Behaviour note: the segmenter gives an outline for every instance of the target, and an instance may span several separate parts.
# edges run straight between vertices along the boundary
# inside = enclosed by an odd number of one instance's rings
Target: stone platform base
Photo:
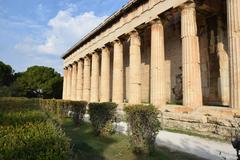
[[[194,109],[181,106],[174,105],[170,105],[161,109],[160,120],[164,129],[176,130],[177,131],[189,132],[194,134],[198,134],[203,136],[225,140],[229,141],[231,138],[231,134],[234,134],[236,130],[240,128],[240,114],[239,110],[235,110],[230,108],[216,107],[210,107],[204,106],[194,110]]]

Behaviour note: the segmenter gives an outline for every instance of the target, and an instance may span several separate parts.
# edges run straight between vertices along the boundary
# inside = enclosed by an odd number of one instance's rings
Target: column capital
[[[123,42],[118,38],[116,39],[111,43],[115,44],[119,44]]]
[[[74,65],[75,65],[79,62],[77,61],[75,61],[71,64]]]
[[[180,7],[182,11],[186,9],[195,9],[196,5],[194,1],[193,2],[192,0],[184,4]]]
[[[87,60],[89,60],[90,56],[89,58],[89,55],[87,55],[82,59]]]
[[[102,52],[104,51],[105,52],[109,52],[109,49],[106,45],[101,48]]]
[[[160,17],[156,17],[156,18],[150,21],[149,24],[151,25],[158,24],[162,24],[162,21]]]
[[[94,55],[99,55],[99,53],[95,51],[95,53],[94,51],[91,55],[93,56]]]
[[[139,34],[137,30],[135,29],[133,30],[132,31],[128,33],[130,37],[134,37],[138,38],[139,36]]]
[[[136,45],[140,46],[141,40],[140,36],[137,30],[134,30],[129,33],[131,43],[133,43],[130,45]]]
[[[80,62],[84,60],[84,58],[79,58],[77,62]]]

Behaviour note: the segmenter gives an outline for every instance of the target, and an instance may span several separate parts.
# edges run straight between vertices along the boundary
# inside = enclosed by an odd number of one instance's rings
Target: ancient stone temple
[[[217,119],[223,115],[232,116],[239,113],[240,105],[240,0],[132,0],[118,11],[113,14],[66,52],[62,58],[64,59],[64,72],[63,99],[74,100],[85,100],[91,102],[115,102],[119,104],[125,104],[152,103],[167,115],[174,114],[171,118],[172,122],[181,121],[181,115],[189,116],[187,120],[192,118],[203,125],[209,119],[209,115],[217,115]],[[198,116],[193,116],[197,110]],[[203,116],[198,119],[200,112]],[[168,124],[170,119],[165,118]],[[224,107],[215,107],[213,106],[226,106]],[[180,118],[176,119],[178,113]],[[225,123],[225,127],[230,127]]]

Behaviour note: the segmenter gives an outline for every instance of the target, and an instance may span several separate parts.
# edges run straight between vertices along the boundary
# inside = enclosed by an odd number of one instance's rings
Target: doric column
[[[89,102],[90,98],[90,59],[87,55],[84,59],[84,69],[83,84],[83,100],[84,100]]]
[[[62,98],[63,100],[66,99],[67,87],[67,72],[68,72],[67,68],[64,68],[64,72],[63,83],[63,87]]]
[[[224,41],[223,37],[224,35],[222,19],[219,16],[218,19],[218,26],[217,24],[218,32],[218,36],[217,49],[217,53],[219,58],[219,62],[220,80],[220,84],[221,100],[223,105],[229,105],[229,90],[230,92],[229,85],[229,60],[228,55],[224,47]]]
[[[71,64],[68,68],[67,84],[67,99],[70,100],[71,98],[71,88],[72,84],[71,86],[72,80],[72,67]]]
[[[116,103],[123,103],[123,45],[121,41],[119,40],[117,40],[113,42],[114,46],[114,50],[113,65],[113,94],[112,101]]]
[[[107,47],[103,47],[102,49],[101,66],[101,86],[100,91],[101,89],[100,101],[102,102],[106,102],[110,101],[110,52],[108,48]]]
[[[193,3],[185,5],[181,13],[181,27],[182,49],[182,57],[183,79],[183,105],[186,106],[193,107],[197,107],[202,106],[202,92],[201,83],[200,62],[199,40],[197,34],[196,12],[195,7],[195,5],[196,4]]]
[[[77,81],[77,100],[82,100],[83,98],[83,61],[81,58],[78,62],[78,66]]]
[[[227,0],[227,6],[228,28],[229,53],[230,71],[230,103],[231,107],[236,108],[240,108],[240,1],[238,0]]]
[[[91,96],[90,101],[93,102],[98,102],[99,100],[99,57],[98,52],[97,54],[96,52],[92,54],[92,65],[91,70],[92,68],[91,81],[91,91],[90,98]]]
[[[75,61],[72,68],[72,76],[71,80],[72,78],[71,89],[71,100],[76,100],[76,96],[77,84],[77,64]]]
[[[137,31],[136,32],[135,30],[130,33],[130,53],[129,76],[129,103],[132,104],[137,104],[141,103],[141,52],[140,48],[141,42],[140,37]]]
[[[157,19],[151,22],[151,89],[150,100],[152,104],[158,107],[160,107],[164,106],[166,101],[165,94],[165,70],[164,66],[165,62],[164,43],[164,31],[163,26],[160,19]]]

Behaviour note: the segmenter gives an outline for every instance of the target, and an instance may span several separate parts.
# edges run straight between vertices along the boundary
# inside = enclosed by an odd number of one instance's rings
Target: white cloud
[[[75,5],[69,5],[66,10],[60,10],[55,17],[48,21],[47,27],[41,27],[38,33],[33,35],[29,35],[19,43],[15,45],[16,53],[25,54],[31,62],[27,62],[32,64],[34,64],[54,67],[57,71],[61,72],[62,65],[62,61],[60,57],[65,51],[71,47],[85,35],[88,33],[103,21],[107,16],[98,16],[93,12],[87,12],[77,15],[73,15],[77,9]]]
[[[37,43],[34,39],[34,37],[25,39],[14,47],[23,51],[27,54],[27,52],[36,54],[60,55],[64,53],[67,49],[71,47],[78,41],[86,34],[96,27],[98,25],[107,17],[105,16],[96,16],[94,12],[86,12],[76,16],[73,16],[73,12],[75,12],[77,8],[73,5],[69,5],[69,8],[65,10],[60,10],[56,16],[48,21],[48,28],[43,34],[42,32],[43,37],[42,41]]]

